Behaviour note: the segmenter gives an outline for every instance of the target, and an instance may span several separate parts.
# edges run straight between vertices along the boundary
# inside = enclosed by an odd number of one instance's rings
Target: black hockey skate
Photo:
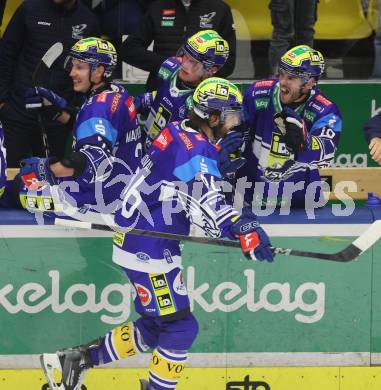
[[[54,354],[44,354],[40,356],[40,361],[51,390],[80,390],[82,383],[87,372],[92,366],[88,350],[89,350],[89,346],[80,346],[61,350]]]

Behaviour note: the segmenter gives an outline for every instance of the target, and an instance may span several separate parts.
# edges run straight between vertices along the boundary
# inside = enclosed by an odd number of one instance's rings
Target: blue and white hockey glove
[[[287,106],[283,108],[282,115],[284,121],[285,131],[285,141],[286,147],[291,153],[296,154],[299,152],[307,150],[308,132],[306,128],[304,120],[302,119],[300,115]]]
[[[272,262],[274,259],[274,254],[272,250],[269,238],[265,232],[260,226],[254,213],[249,209],[243,209],[242,215],[240,216],[230,228],[232,234],[236,236],[240,239],[241,247],[243,253],[247,259]]]
[[[43,87],[38,86],[33,88],[28,88],[25,93],[26,109],[40,108],[43,106],[53,106],[58,109],[59,112],[62,112],[68,106],[68,102],[62,97],[58,95],[52,91]]]
[[[221,148],[217,161],[219,170],[224,177],[230,179],[234,177],[238,169],[242,167],[245,164],[246,160],[242,155],[241,147],[243,143],[243,137],[242,133],[235,131],[230,131],[225,138],[220,139],[217,143]]]
[[[56,177],[50,169],[50,165],[58,160],[55,158],[46,158],[32,157],[22,160],[20,164],[20,177],[23,182],[28,190],[35,191],[40,190],[44,188],[48,185],[53,185],[57,183]]]

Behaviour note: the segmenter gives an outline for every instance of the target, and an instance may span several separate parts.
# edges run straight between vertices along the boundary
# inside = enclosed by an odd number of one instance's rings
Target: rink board
[[[372,390],[379,390],[381,386],[381,367],[322,367],[318,368],[308,367],[296,368],[230,368],[226,369],[220,368],[187,368],[176,389],[181,390],[304,390],[357,390],[361,389]],[[88,374],[84,383],[83,390],[103,390],[107,389],[118,390],[140,390],[138,378],[147,378],[147,371],[140,369],[92,369]],[[41,370],[0,370],[0,390],[18,390],[22,389],[39,390],[49,390]]]
[[[186,243],[183,249],[184,276],[191,301],[191,307],[199,322],[201,332],[191,350],[189,367],[296,366],[364,366],[380,363],[381,349],[381,243],[376,245],[353,262],[345,264],[293,257],[278,256],[273,264],[250,262],[243,258],[240,250]],[[38,368],[38,354],[86,342],[104,334],[116,325],[135,318],[130,285],[120,268],[111,262],[111,238],[106,233],[70,231],[51,226],[15,225],[0,226],[0,327],[8,332],[0,340],[0,368]],[[317,218],[321,223],[283,223],[292,221],[291,216],[278,217],[264,225],[272,238],[273,245],[314,251],[335,252],[341,250],[366,229],[374,216],[370,211],[365,211],[350,218],[334,219],[337,223],[327,223],[331,220],[320,213]],[[126,367],[139,368],[147,366],[146,358],[129,359]]]

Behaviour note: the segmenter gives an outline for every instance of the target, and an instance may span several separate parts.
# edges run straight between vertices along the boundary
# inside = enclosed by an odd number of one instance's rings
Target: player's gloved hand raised
[[[20,164],[20,177],[23,182],[28,189],[32,191],[36,191],[42,189],[48,185],[53,185],[57,183],[56,177],[50,169],[50,165],[58,160],[55,158],[46,158],[32,157],[22,160]]]
[[[282,115],[284,121],[285,131],[285,143],[287,148],[290,152],[295,154],[299,152],[307,150],[307,144],[308,132],[304,121],[299,114],[287,106],[283,108]]]
[[[137,114],[147,115],[153,103],[153,94],[148,92],[147,93],[143,93],[138,95],[134,98],[134,103]]]
[[[231,232],[240,239],[241,247],[242,251],[247,259],[272,262],[274,259],[274,254],[272,250],[269,238],[265,232],[260,226],[254,213],[249,209],[244,208],[241,216],[240,216],[230,228]]]
[[[68,102],[62,97],[58,95],[52,91],[43,87],[38,86],[36,87],[27,89],[25,94],[26,108],[27,109],[39,108],[43,106],[53,106],[61,112],[68,106]]]
[[[246,160],[242,155],[241,147],[243,143],[243,136],[241,132],[235,131],[230,131],[225,137],[220,139],[217,143],[221,148],[218,157],[218,161],[217,161],[219,170],[223,176],[229,178],[233,178],[238,169],[245,164]]]

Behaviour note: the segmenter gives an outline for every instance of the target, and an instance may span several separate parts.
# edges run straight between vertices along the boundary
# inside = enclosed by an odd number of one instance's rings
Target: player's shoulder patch
[[[161,66],[158,73],[159,77],[165,80],[169,79],[176,70],[180,67],[180,63],[173,57],[171,57],[164,61]]]
[[[332,105],[333,103],[321,94],[319,93],[315,95],[315,100],[320,103],[327,107]]]
[[[103,92],[98,95],[97,94],[96,101],[98,103],[106,103],[107,99],[108,92],[107,91],[103,91]]]
[[[194,149],[194,145],[192,141],[189,136],[184,132],[186,131],[180,131],[178,134],[178,136],[181,142],[187,151]]]
[[[253,83],[254,88],[258,88],[271,87],[275,84],[276,80],[269,79],[267,80],[260,80]]]
[[[324,114],[331,111],[335,108],[335,104],[318,91],[317,92],[313,97],[309,99],[306,105],[306,109],[308,109],[313,113],[315,113],[319,115]]]
[[[164,128],[155,139],[152,144],[158,148],[164,152],[173,141],[173,137],[169,129],[168,128]]]
[[[133,98],[132,96],[128,96],[124,103],[128,110],[128,113],[131,120],[133,120],[136,116],[136,111]]]

